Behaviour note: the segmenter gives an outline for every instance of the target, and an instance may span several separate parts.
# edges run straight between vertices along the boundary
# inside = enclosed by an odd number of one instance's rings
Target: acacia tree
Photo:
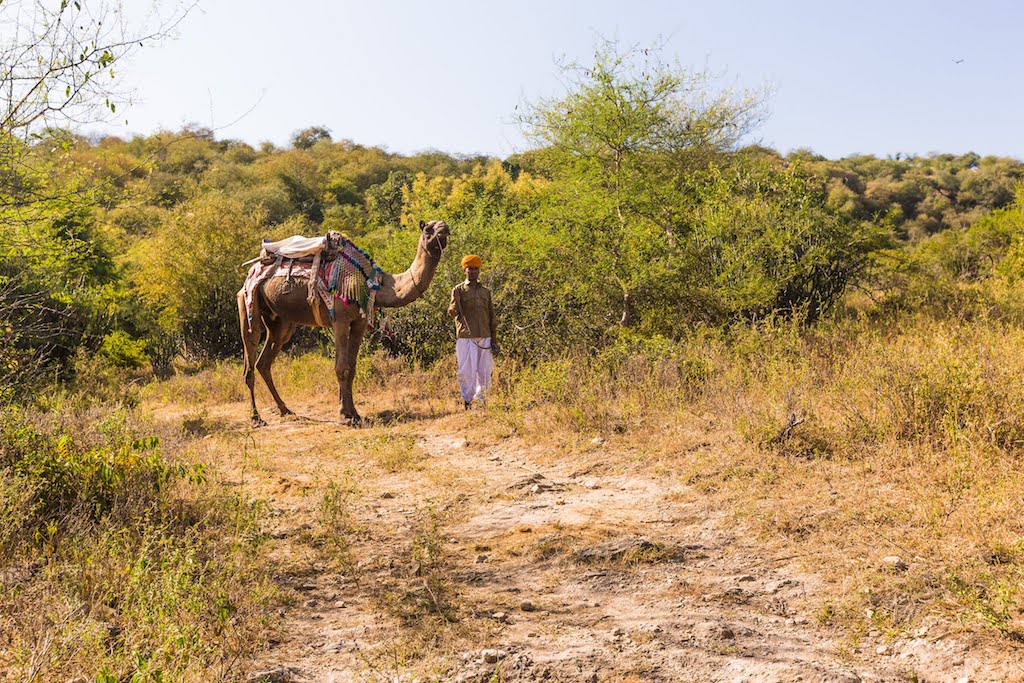
[[[626,326],[634,321],[634,296],[653,277],[683,282],[692,276],[695,266],[683,245],[688,229],[691,202],[687,177],[692,171],[705,167],[731,148],[760,121],[762,92],[715,90],[708,72],[695,72],[660,60],[660,50],[632,48],[622,52],[616,43],[606,42],[597,49],[592,65],[568,64],[563,67],[568,92],[562,97],[540,100],[527,106],[521,122],[538,148],[530,157],[540,170],[557,181],[557,191],[547,219],[579,249],[578,268],[588,270],[593,286],[621,295],[619,322]]]
[[[331,141],[330,129],[324,126],[313,126],[301,130],[295,133],[292,138],[292,146],[299,149],[310,149],[318,142],[325,140],[329,142]]]

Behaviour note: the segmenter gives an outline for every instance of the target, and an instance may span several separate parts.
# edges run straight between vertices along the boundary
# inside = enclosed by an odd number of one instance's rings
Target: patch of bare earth
[[[269,427],[247,431],[240,404],[211,409],[234,429],[210,438],[208,454],[247,496],[266,501],[271,508],[270,549],[287,600],[280,637],[254,665],[253,681],[443,680],[448,681],[997,681],[1022,679],[1015,663],[966,645],[939,625],[909,636],[840,633],[822,626],[814,617],[829,598],[827,585],[800,570],[783,548],[765,548],[678,478],[603,466],[619,457],[608,444],[594,444],[584,453],[540,447],[490,427],[493,415],[432,410],[383,425],[385,414],[361,430],[336,426],[324,406],[297,406],[314,420],[268,417]]]

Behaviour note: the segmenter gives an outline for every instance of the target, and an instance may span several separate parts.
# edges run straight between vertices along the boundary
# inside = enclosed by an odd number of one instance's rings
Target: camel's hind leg
[[[256,362],[256,368],[266,383],[276,403],[282,417],[295,414],[285,404],[278,393],[271,374],[271,366],[285,344],[292,338],[298,326],[294,323],[285,322],[279,318],[272,321],[267,321],[268,339],[261,352]]]
[[[241,331],[244,353],[244,376],[250,399],[250,417],[254,427],[265,426],[266,422],[262,420],[258,412],[254,395],[256,354],[262,335],[263,325],[260,319],[258,302],[254,302],[254,325],[250,328],[247,309],[245,305],[243,293],[239,292],[237,296]]]

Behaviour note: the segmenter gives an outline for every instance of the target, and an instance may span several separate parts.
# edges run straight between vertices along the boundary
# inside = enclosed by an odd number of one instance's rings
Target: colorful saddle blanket
[[[307,300],[313,308],[315,318],[320,324],[319,306],[314,305],[317,297],[324,302],[332,320],[334,316],[334,300],[341,300],[344,305],[358,305],[361,315],[372,320],[375,295],[383,279],[383,271],[372,259],[369,254],[350,241],[347,236],[339,235],[337,257],[329,261],[321,262],[322,252],[305,248],[312,245],[308,243],[296,249],[266,249],[267,245],[276,246],[282,243],[264,243],[264,252],[269,256],[254,263],[249,270],[243,288],[244,299],[250,332],[254,315],[254,295],[257,287],[272,276],[306,280],[309,291]],[[281,242],[290,242],[287,247],[297,247],[296,239],[330,241],[323,238],[302,238],[297,236]],[[285,253],[303,253],[302,260],[286,257]]]

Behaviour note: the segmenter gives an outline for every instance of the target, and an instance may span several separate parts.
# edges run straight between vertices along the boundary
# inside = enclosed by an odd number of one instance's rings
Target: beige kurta
[[[457,335],[459,339],[473,338],[477,339],[489,338],[493,341],[497,338],[496,329],[496,322],[491,294],[490,290],[481,284],[471,285],[467,280],[453,288],[448,309],[448,314],[455,319]],[[457,289],[460,294],[460,306],[456,305],[455,293]]]

